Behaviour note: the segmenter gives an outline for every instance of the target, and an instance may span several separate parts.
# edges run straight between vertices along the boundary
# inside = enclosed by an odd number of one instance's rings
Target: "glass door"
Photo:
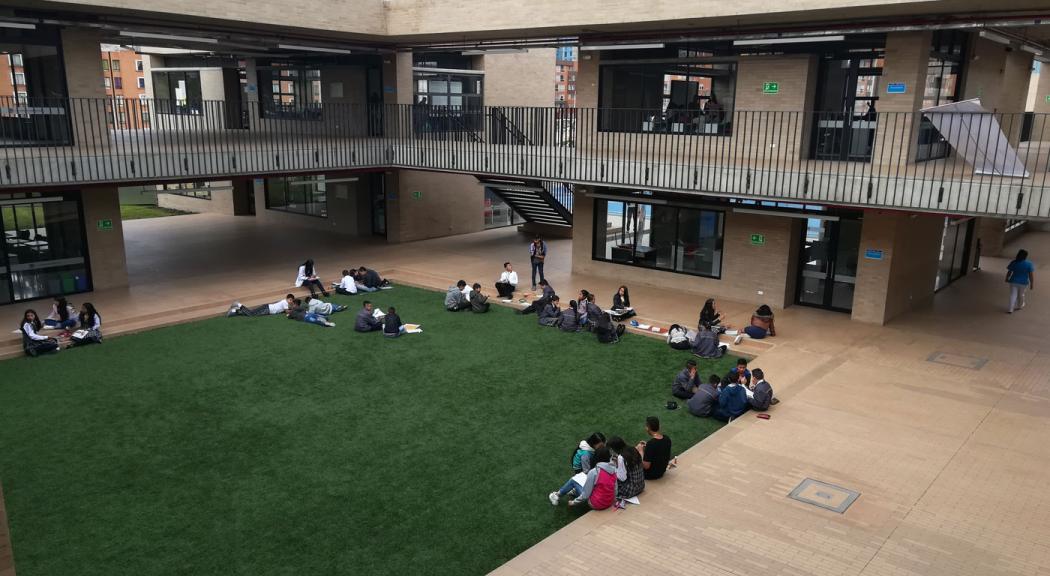
[[[846,312],[851,311],[856,282],[861,222],[856,220],[837,220],[807,219],[807,224],[803,232],[799,265],[799,277],[796,303]]]
[[[876,103],[878,99],[879,83],[882,72],[882,58],[837,58],[822,60],[818,94],[817,113],[814,118],[814,158],[824,160],[855,161],[870,161],[877,125]]]

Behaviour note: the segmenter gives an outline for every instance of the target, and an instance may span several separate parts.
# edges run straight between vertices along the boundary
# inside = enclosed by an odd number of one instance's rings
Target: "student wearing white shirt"
[[[318,276],[314,267],[314,263],[312,259],[308,259],[299,267],[295,284],[296,287],[307,287],[312,295],[316,295],[318,289],[325,297],[329,296]]]
[[[511,298],[518,282],[518,274],[513,270],[510,262],[504,262],[504,271],[501,273],[499,281],[495,284],[500,298]]]
[[[358,293],[357,283],[353,274],[348,270],[343,270],[341,282],[335,286],[336,293],[344,295],[353,295]]]
[[[53,352],[59,350],[59,345],[56,339],[45,336],[38,333],[43,326],[35,310],[30,309],[25,311],[20,327],[22,335],[23,349],[28,356],[36,356],[42,353]]]
[[[77,346],[94,343],[102,343],[101,328],[101,318],[92,303],[83,303],[79,316],[80,329],[73,333],[71,337],[71,346]]]
[[[293,294],[287,294],[283,300],[270,304],[265,304],[252,308],[247,308],[239,302],[235,302],[227,314],[227,317],[238,316],[255,316],[276,315],[286,313],[294,304],[295,298]]]

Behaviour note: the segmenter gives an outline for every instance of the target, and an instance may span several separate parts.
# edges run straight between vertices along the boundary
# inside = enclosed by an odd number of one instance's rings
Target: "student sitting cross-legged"
[[[538,314],[538,323],[542,326],[557,327],[561,321],[562,313],[560,309],[560,298],[555,294]]]
[[[484,313],[489,311],[490,305],[488,301],[488,297],[481,293],[481,285],[478,283],[474,283],[468,296],[468,300],[472,311],[476,313]]]
[[[360,332],[369,332],[383,329],[383,324],[375,315],[373,311],[373,304],[369,301],[364,301],[360,310],[355,319],[355,331]]]
[[[520,314],[529,314],[540,311],[551,299],[556,294],[553,288],[545,279],[541,279],[539,283],[542,290],[541,296],[534,300],[526,307],[518,312]]]
[[[735,367],[730,370],[726,375],[727,378],[734,381],[739,381],[741,372],[746,380],[750,383],[752,374],[747,367],[747,360],[743,358],[739,358],[736,363]]]
[[[227,317],[238,316],[256,316],[275,315],[285,313],[293,306],[296,299],[293,294],[287,294],[284,299],[271,304],[265,304],[252,308],[247,308],[239,302],[234,302],[227,314]]]
[[[700,383],[699,377],[697,371],[697,362],[691,359],[686,362],[686,366],[675,376],[672,388],[672,395],[678,398],[684,399],[688,399],[692,398]]]
[[[405,327],[402,323],[400,317],[398,316],[394,307],[389,307],[383,321],[383,336],[392,338],[400,336],[405,331]]]
[[[754,339],[762,339],[776,336],[774,320],[774,315],[771,308],[767,305],[762,305],[752,314],[749,325],[744,328],[740,334],[736,336],[734,343],[739,344],[746,337]]]
[[[599,342],[604,343],[618,343],[625,330],[625,326],[621,324],[615,324],[612,320],[610,314],[602,311],[593,325],[593,330]]]
[[[718,406],[720,378],[716,374],[712,374],[706,383],[701,384],[693,395],[687,402],[687,408],[689,412],[695,416],[702,417],[711,417]]]
[[[49,314],[43,321],[44,327],[54,329],[62,329],[65,333],[77,325],[77,309],[69,303],[65,297],[60,296],[56,297]]]
[[[619,322],[637,315],[631,304],[628,288],[624,285],[621,285],[613,297],[612,307],[610,313],[614,320]]]
[[[309,311],[309,309],[305,307],[300,299],[296,299],[293,306],[286,313],[288,318],[292,320],[319,325],[327,327],[334,327],[335,324],[327,320],[326,316]]]
[[[70,347],[102,342],[101,327],[101,318],[92,303],[83,303],[79,317],[80,329],[72,334]]]
[[[567,308],[561,312],[559,327],[563,332],[578,332],[581,328],[579,320],[578,304],[575,300],[571,300]]]
[[[34,357],[44,353],[55,352],[59,350],[59,344],[57,339],[48,337],[38,333],[44,327],[38,316],[34,310],[30,309],[25,311],[22,321],[19,326],[22,337],[23,349],[28,356]]]
[[[388,280],[383,279],[375,270],[362,266],[356,271],[355,279],[358,289],[367,292],[374,292],[381,289],[388,289],[392,287]]]
[[[354,275],[350,270],[343,270],[341,280],[338,284],[334,284],[335,292],[342,295],[353,295],[359,293]]]
[[[463,280],[459,280],[456,285],[450,286],[447,291],[444,303],[446,310],[451,312],[455,312],[469,309],[471,306],[464,292],[467,283]]]
[[[721,358],[727,350],[727,346],[719,343],[718,334],[710,328],[710,324],[702,323],[699,331],[693,344],[693,355],[701,358],[710,359],[714,359]]]
[[[506,299],[512,297],[518,282],[518,274],[513,270],[510,262],[505,262],[503,271],[500,276],[499,280],[495,285],[499,296]]]
[[[747,394],[746,381],[743,381],[743,375],[741,374],[740,381],[735,381],[727,379],[723,381],[722,387],[719,393],[718,406],[713,413],[713,417],[719,420],[727,422],[744,414],[750,407]]]
[[[762,369],[756,368],[752,373],[753,378],[748,399],[751,409],[758,411],[767,411],[771,404],[776,403],[772,387],[764,378],[764,373]]]
[[[348,307],[344,305],[336,304],[326,302],[308,295],[305,299],[307,309],[311,313],[327,316],[347,309]]]

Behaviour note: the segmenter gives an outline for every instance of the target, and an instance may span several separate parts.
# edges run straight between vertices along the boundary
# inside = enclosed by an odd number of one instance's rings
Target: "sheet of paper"
[[[584,486],[586,483],[587,477],[586,473],[581,472],[573,476],[572,480],[576,482],[581,486]]]

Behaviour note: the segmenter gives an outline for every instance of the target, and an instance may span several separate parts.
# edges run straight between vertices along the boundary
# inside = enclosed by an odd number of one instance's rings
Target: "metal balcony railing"
[[[941,115],[935,123],[921,113],[869,113],[860,115],[806,111],[676,111],[570,108],[468,108],[429,106],[325,104],[263,106],[256,102],[89,99],[0,99],[0,188],[101,183],[166,181],[393,167],[735,197],[1024,218],[1050,218],[1048,115],[997,113]],[[942,131],[963,144],[958,150],[942,137]],[[1021,142],[1022,125],[1029,141]]]

